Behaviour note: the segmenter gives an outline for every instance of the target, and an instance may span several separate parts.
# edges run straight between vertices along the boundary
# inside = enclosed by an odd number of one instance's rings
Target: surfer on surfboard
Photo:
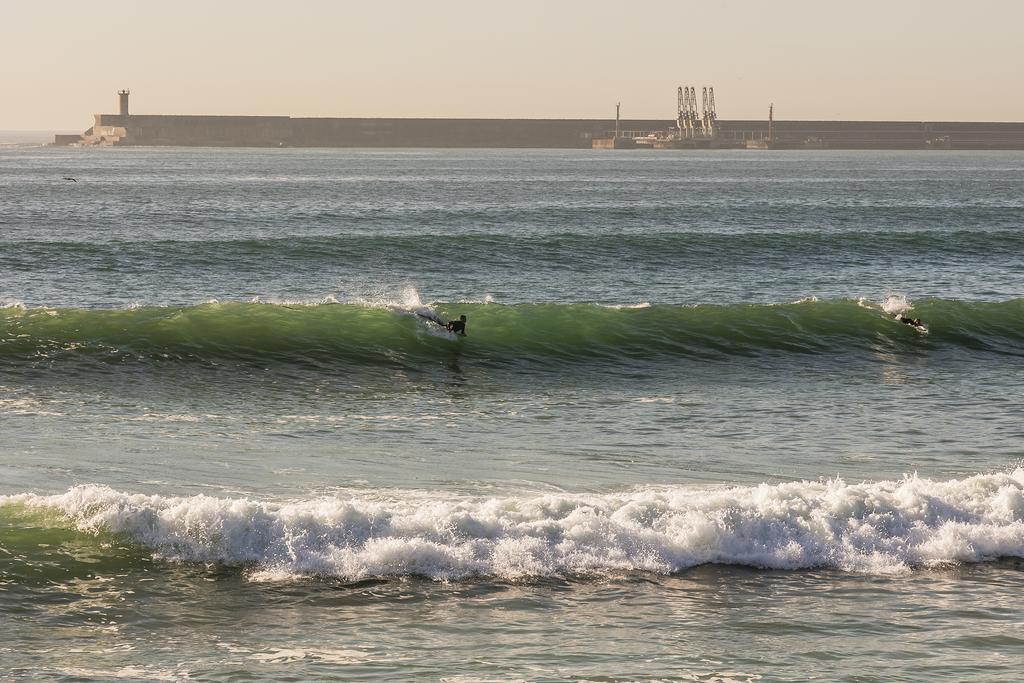
[[[447,331],[464,336],[466,336],[465,328],[467,319],[466,315],[460,315],[459,319],[448,321],[446,327]]]
[[[460,315],[459,319],[446,322],[428,309],[415,312],[420,317],[434,323],[446,329],[446,331],[466,337],[466,323],[467,319],[466,315]]]
[[[909,325],[918,329],[927,329],[919,318],[907,318],[903,317],[901,313],[892,314],[894,319],[903,323]]]

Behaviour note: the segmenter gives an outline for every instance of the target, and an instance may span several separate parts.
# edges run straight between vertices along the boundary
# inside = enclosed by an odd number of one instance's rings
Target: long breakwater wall
[[[94,126],[81,135],[60,135],[54,144],[95,144],[165,146],[308,147],[591,148],[593,140],[610,137],[615,127],[614,120],[588,119],[410,119],[388,118],[304,118],[257,116],[204,116],[96,114]],[[768,141],[767,146],[779,148],[882,149],[1024,149],[1024,123],[974,122],[944,122],[774,121],[769,138],[769,123],[757,120],[721,120],[717,122],[716,147],[744,146],[747,141]],[[619,128],[632,131],[669,131],[675,123],[669,120],[622,120]]]

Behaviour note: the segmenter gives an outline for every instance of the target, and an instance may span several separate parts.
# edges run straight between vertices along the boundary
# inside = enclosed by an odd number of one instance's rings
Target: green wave
[[[138,545],[109,533],[95,533],[78,529],[65,513],[52,508],[31,507],[22,503],[5,501],[0,504],[0,582],[13,582],[20,585],[44,588],[57,583],[124,571],[133,567],[150,567],[153,563],[152,555]]]
[[[109,363],[240,360],[260,362],[303,362],[361,364],[415,364],[454,357],[503,363],[580,361],[585,362],[643,361],[664,358],[708,359],[773,354],[845,353],[858,350],[958,348],[1024,356],[1024,299],[996,302],[967,302],[934,299],[916,302],[908,314],[922,319],[930,330],[926,336],[894,320],[875,305],[849,300],[809,301],[778,305],[658,305],[619,309],[589,304],[439,304],[433,309],[444,318],[468,315],[468,337],[450,335],[407,310],[351,304],[283,305],[252,303],[212,303],[183,307],[147,307],[125,310],[0,308],[0,358],[12,363],[58,363],[76,360]]]

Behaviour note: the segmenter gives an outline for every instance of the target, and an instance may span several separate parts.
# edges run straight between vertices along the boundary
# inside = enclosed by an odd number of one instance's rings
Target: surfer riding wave
[[[460,315],[458,319],[445,322],[444,320],[428,309],[417,311],[417,315],[422,318],[443,327],[446,331],[466,337],[466,329],[467,315]]]

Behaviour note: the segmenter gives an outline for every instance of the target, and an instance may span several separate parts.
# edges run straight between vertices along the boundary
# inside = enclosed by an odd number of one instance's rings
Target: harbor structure
[[[757,138],[752,135],[750,139],[745,139],[744,146],[748,149],[769,149],[773,148],[773,115],[774,105],[772,102],[769,107],[767,136]]]
[[[713,87],[703,87],[700,106],[698,110],[696,88],[692,86],[680,86],[677,90],[677,110],[674,128],[666,127],[654,130],[629,130],[621,133],[617,114],[614,136],[610,138],[594,138],[591,146],[596,149],[623,149],[638,148],[665,149],[738,147],[743,145],[728,137],[718,137],[716,128],[717,116]]]
[[[129,89],[118,91],[119,114],[95,114],[93,125],[81,135],[57,135],[53,144],[83,146],[370,147],[539,148],[665,149],[710,148],[835,149],[986,149],[1024,150],[1024,122],[849,121],[775,121],[770,113],[767,120],[731,120],[718,118],[712,86],[704,88],[699,109],[695,87],[678,88],[676,119],[622,119],[617,105],[615,119],[453,119],[424,118],[314,118],[279,116],[225,116],[139,114],[129,111]]]
[[[632,149],[636,147],[635,136],[635,131],[628,131],[624,136],[621,126],[621,103],[617,103],[616,108],[615,127],[610,137],[593,137],[591,140],[591,146],[595,149]]]

